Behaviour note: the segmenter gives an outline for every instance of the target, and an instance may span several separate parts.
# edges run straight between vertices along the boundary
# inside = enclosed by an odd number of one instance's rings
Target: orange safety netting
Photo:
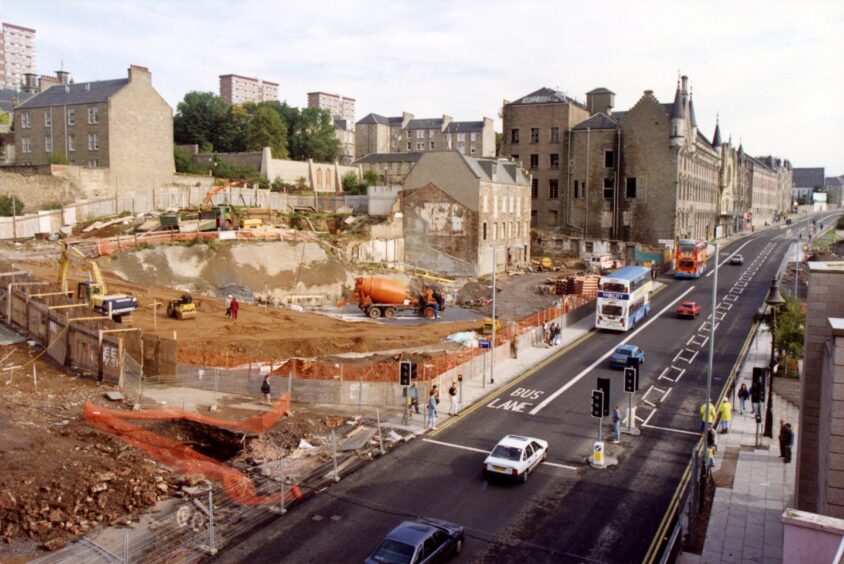
[[[229,498],[242,505],[276,505],[280,503],[281,493],[265,496],[259,496],[252,481],[243,473],[176,441],[155,434],[127,421],[130,420],[150,420],[154,421],[175,420],[191,421],[238,431],[263,432],[271,428],[290,407],[289,395],[285,393],[277,400],[272,408],[263,415],[250,417],[240,421],[231,421],[199,414],[179,409],[165,408],[134,412],[109,409],[87,402],[83,409],[83,418],[91,425],[100,430],[117,436],[126,442],[142,450],[172,469],[183,474],[201,474],[207,479],[222,483]],[[285,504],[302,497],[301,490],[296,485],[284,490]]]

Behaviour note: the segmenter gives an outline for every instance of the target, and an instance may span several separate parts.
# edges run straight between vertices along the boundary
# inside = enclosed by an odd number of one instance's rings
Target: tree
[[[7,217],[15,215],[21,215],[24,209],[24,203],[16,196],[1,195],[0,198],[0,216],[4,216]]]
[[[50,164],[65,165],[69,165],[71,160],[59,153],[54,152],[50,152],[48,155],[48,161]]]
[[[361,185],[356,173],[351,171],[343,176],[342,180],[342,184],[345,192],[352,194],[361,194],[365,192],[365,186]]]
[[[279,113],[267,104],[262,103],[257,105],[246,129],[246,150],[253,151],[260,150],[267,146],[271,148],[273,157],[281,159],[288,158],[287,143],[287,128]]]
[[[787,371],[791,362],[802,358],[804,349],[805,318],[806,314],[800,301],[791,295],[784,295],[786,302],[776,316],[776,333],[775,337],[776,349],[785,361]]]
[[[184,150],[174,146],[174,157],[176,172],[192,174],[207,174],[208,170],[199,163],[195,162]]]
[[[363,175],[364,187],[374,186],[378,184],[379,178],[378,174],[373,170],[370,169],[364,172]]]
[[[216,144],[219,140],[226,123],[229,113],[229,107],[224,100],[210,92],[201,92],[193,91],[186,94],[183,100],[178,104],[174,120],[174,139],[177,144],[189,144],[194,143],[200,145],[210,144],[217,150]]]
[[[319,108],[304,108],[300,111],[282,104],[281,111],[285,113],[288,120],[288,146],[291,158],[295,160],[303,160],[312,159],[319,162],[330,162],[337,159],[341,150],[341,142],[336,136],[332,115],[327,111]]]

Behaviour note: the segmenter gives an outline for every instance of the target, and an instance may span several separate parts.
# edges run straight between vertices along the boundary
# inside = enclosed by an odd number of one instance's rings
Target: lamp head
[[[779,281],[776,276],[774,276],[767,296],[765,300],[766,304],[772,307],[778,307],[784,304],[785,301],[781,294],[779,290]]]

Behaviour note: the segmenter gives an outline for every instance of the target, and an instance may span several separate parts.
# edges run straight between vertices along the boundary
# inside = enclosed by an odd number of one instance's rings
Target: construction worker
[[[711,425],[714,421],[716,412],[715,406],[710,401],[703,403],[700,409],[701,421],[701,432],[706,431],[707,425]]]
[[[728,433],[731,422],[731,418],[732,406],[728,398],[725,397],[720,406],[721,433]]]

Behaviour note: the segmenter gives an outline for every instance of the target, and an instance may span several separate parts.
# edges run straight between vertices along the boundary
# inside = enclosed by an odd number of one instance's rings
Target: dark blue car
[[[416,564],[441,562],[462,551],[464,540],[464,527],[443,520],[426,518],[413,521],[405,521],[391,531],[369,558],[365,562],[369,564]]]
[[[628,358],[637,357],[642,365],[645,359],[644,352],[639,348],[633,345],[624,344],[617,347],[610,357],[610,367],[623,367],[627,366]]]

